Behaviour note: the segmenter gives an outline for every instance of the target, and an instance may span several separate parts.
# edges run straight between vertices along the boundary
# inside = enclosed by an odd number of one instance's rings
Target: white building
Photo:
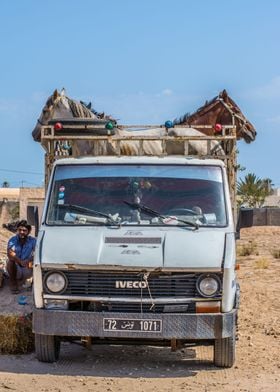
[[[280,188],[275,188],[272,195],[266,197],[263,206],[266,207],[280,207]]]

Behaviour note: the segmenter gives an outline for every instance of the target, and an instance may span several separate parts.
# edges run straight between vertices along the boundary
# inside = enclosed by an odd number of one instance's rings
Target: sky
[[[256,141],[250,144],[240,141],[238,145],[240,165],[246,168],[240,175],[254,173],[261,178],[270,178],[275,187],[280,187],[280,31],[280,2],[276,0],[257,1],[253,0],[99,0],[5,0],[0,3],[0,41],[1,45],[0,78],[0,185],[7,180],[11,187],[30,186],[43,186],[44,152],[39,143],[33,141],[31,133],[47,99],[55,89],[65,88],[68,96],[78,100],[91,101],[96,111],[104,111],[118,119],[121,124],[160,124],[188,112],[193,112],[225,88],[257,131]]]

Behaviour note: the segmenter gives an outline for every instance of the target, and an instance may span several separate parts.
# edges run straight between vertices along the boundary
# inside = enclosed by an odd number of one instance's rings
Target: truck
[[[62,121],[42,127],[41,143],[45,151],[46,182],[47,188],[44,208],[40,224],[34,212],[29,211],[29,216],[39,228],[34,259],[34,298],[33,327],[36,355],[39,361],[53,362],[58,360],[61,340],[80,340],[87,346],[94,344],[143,344],[169,346],[174,350],[190,345],[213,345],[214,364],[219,367],[232,367],[235,360],[239,298],[239,286],[236,275],[236,238],[241,227],[248,226],[250,219],[237,223],[236,198],[236,138],[234,125],[222,126],[218,135],[202,137],[208,150],[204,155],[190,155],[188,147],[192,140],[202,140],[196,136],[165,136],[155,137],[108,135],[107,129],[114,128],[100,120],[91,126],[82,122],[66,123]],[[90,156],[73,156],[74,146],[81,141],[96,143],[116,143],[115,155],[103,156],[96,147]],[[122,155],[121,143],[134,140],[140,145],[138,156]],[[154,140],[163,144],[159,156],[145,155],[141,146]],[[177,156],[166,153],[166,145],[175,141],[183,145],[183,152]],[[210,145],[213,139],[223,145],[224,155],[212,156]]]

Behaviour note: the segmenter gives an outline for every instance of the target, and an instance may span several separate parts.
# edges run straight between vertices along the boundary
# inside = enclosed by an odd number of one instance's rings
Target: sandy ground
[[[34,354],[22,355],[0,355],[0,391],[27,391],[32,390],[49,392],[84,391],[200,391],[204,392],[221,391],[262,391],[267,392],[279,390],[280,376],[280,319],[279,283],[280,271],[280,259],[274,258],[271,252],[280,249],[280,227],[256,227],[242,231],[238,247],[241,253],[244,245],[253,244],[254,254],[237,257],[241,267],[238,272],[242,296],[240,314],[239,340],[237,344],[237,358],[234,367],[230,369],[215,368],[212,363],[212,347],[189,348],[172,353],[168,348],[122,346],[94,346],[89,350],[76,344],[62,343],[60,360],[54,364],[44,364],[37,361]],[[1,234],[0,241],[7,235]],[[1,241],[1,252],[3,246]]]

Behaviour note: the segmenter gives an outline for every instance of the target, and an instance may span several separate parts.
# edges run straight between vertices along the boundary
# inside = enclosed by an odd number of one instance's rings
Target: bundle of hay
[[[32,332],[32,315],[30,314],[25,315],[11,314],[0,314],[0,354],[21,354],[33,351],[34,347],[34,336]]]
[[[23,354],[32,351],[34,347],[34,337],[32,331],[32,321],[33,299],[31,290],[26,290],[22,289],[18,296],[11,294],[8,286],[8,282],[4,278],[4,285],[0,290],[0,354]],[[23,298],[24,300],[22,305],[21,301]]]

